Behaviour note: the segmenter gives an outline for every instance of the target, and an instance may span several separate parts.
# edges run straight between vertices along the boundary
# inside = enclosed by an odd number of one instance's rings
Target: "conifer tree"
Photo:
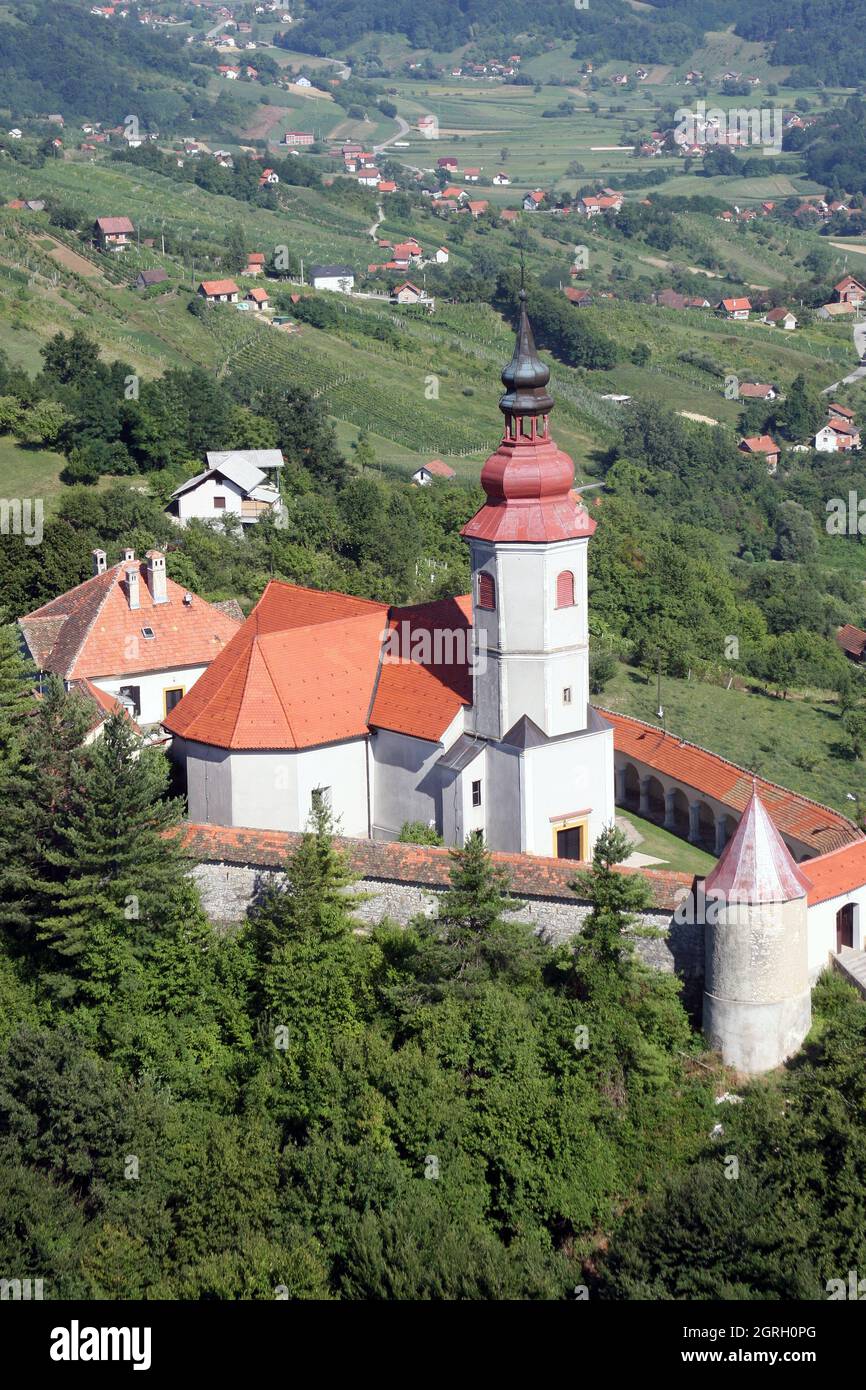
[[[177,837],[165,834],[180,822],[181,802],[166,798],[169,767],[161,751],[143,748],[124,714],[118,713],[107,720],[101,739],[77,754],[68,805],[59,813],[54,841],[44,846],[35,884],[38,900],[37,934],[46,952],[45,984],[58,999],[102,1004],[143,969],[159,936],[178,934],[188,913],[195,913],[195,895],[190,891]]]
[[[32,664],[21,655],[17,629],[13,626],[4,623],[0,628],[0,796],[5,792],[9,778],[20,761],[24,739],[27,714],[34,712],[33,690],[36,674]],[[0,624],[4,617],[0,611]]]
[[[26,722],[21,751],[4,790],[6,798],[5,814],[0,819],[0,924],[13,928],[19,940],[30,937],[38,913],[36,879],[44,868],[45,851],[55,843],[60,823],[69,803],[90,715],[87,703],[76,691],[68,695],[59,677],[49,677],[41,697]]]
[[[634,946],[628,932],[636,924],[635,914],[648,905],[650,891],[641,875],[618,872],[616,866],[631,853],[631,845],[623,831],[611,824],[596,839],[591,869],[578,873],[572,885],[573,891],[591,904],[591,911],[574,946],[573,967],[580,992],[596,998],[628,980],[632,970]]]
[[[310,825],[286,863],[286,883],[269,888],[253,918],[252,937],[263,969],[259,1005],[271,1026],[285,1028],[291,1045],[312,1045],[327,1049],[337,1032],[352,1029],[359,1014],[360,958],[352,911],[358,900],[349,890],[354,881],[343,854],[334,846],[331,814],[323,804],[313,809]]]
[[[450,888],[443,894],[435,920],[420,920],[416,925],[420,945],[413,969],[427,998],[440,998],[449,993],[471,995],[487,980],[504,975],[512,985],[536,976],[543,949],[530,927],[512,918],[523,905],[510,894],[507,872],[495,863],[480,833],[471,833],[462,847],[451,851]]]

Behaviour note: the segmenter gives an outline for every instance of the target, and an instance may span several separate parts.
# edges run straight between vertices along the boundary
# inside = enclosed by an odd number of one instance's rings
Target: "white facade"
[[[323,276],[313,276],[312,283],[314,288],[335,292],[350,293],[354,286],[354,274]]]
[[[853,949],[866,950],[866,885],[860,885],[844,893],[808,908],[808,943],[810,980],[814,983],[820,974],[829,964],[830,956],[837,953],[837,914],[847,906],[851,905],[853,920]]]
[[[471,541],[476,662],[474,685],[473,728],[481,736],[499,739],[525,714],[549,737],[581,732],[586,726],[589,696],[588,677],[587,538],[579,538],[546,545],[513,543],[497,544],[475,540]],[[480,575],[487,574],[494,580],[496,608],[491,610],[479,606]],[[571,575],[574,602],[558,607],[557,584],[561,575]]]
[[[160,723],[171,708],[172,692],[186,693],[207,668],[203,665],[170,670],[139,673],[127,673],[121,676],[106,675],[92,678],[93,685],[108,693],[122,698],[124,693],[132,690],[130,712],[139,725]]]
[[[814,447],[816,451],[825,452],[838,452],[838,437],[834,430],[827,424],[815,434]]]

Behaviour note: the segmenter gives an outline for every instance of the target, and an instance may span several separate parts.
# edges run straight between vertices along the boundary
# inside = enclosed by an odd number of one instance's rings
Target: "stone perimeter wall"
[[[209,918],[216,923],[239,922],[269,883],[283,880],[282,872],[272,867],[216,861],[198,861],[191,870]],[[704,978],[704,934],[702,925],[683,926],[673,923],[669,908],[640,913],[642,925],[663,931],[665,935],[657,938],[636,937],[636,952],[651,968],[682,976],[694,990]],[[387,917],[403,926],[421,912],[431,915],[443,886],[362,877],[353,891],[367,895],[355,914],[360,922],[372,925]],[[590,906],[576,898],[531,897],[521,895],[525,905],[519,916],[530,923],[549,944],[556,945],[579,933]]]

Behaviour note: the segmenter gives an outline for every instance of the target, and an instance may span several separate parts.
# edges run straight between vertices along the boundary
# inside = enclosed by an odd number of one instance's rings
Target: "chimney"
[[[94,576],[100,575],[106,571],[107,563],[106,551],[99,549],[95,549],[91,552],[92,556],[92,567]]]
[[[167,586],[166,563],[164,554],[157,550],[151,550],[146,553],[147,565],[147,582],[152,601],[155,605],[168,602]]]
[[[128,600],[130,609],[135,610],[139,609],[140,605],[139,574],[139,568],[137,563],[134,562],[125,566],[125,574]]]
[[[126,563],[133,561],[135,558],[135,553],[133,548],[128,547],[123,550],[123,562]]]

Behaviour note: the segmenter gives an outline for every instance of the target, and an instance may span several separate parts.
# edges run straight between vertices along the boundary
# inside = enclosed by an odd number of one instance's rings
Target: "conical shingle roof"
[[[782,903],[804,896],[811,887],[810,881],[796,864],[755,789],[736,829],[718,861],[705,880],[705,893],[723,894],[726,901],[742,903]]]

